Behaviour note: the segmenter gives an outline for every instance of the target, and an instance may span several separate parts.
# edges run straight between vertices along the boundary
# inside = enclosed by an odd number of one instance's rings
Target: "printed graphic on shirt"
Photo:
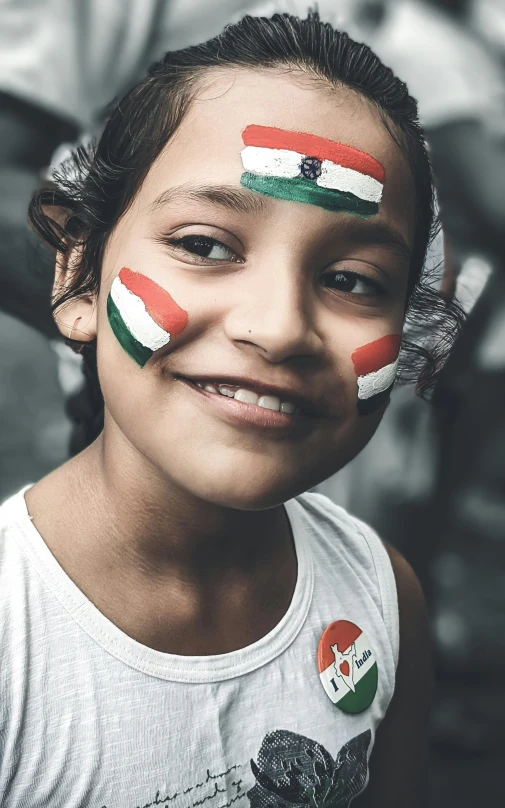
[[[401,336],[397,334],[384,336],[355,350],[351,356],[358,383],[358,415],[363,416],[372,413],[388,401],[392,389],[396,378],[399,359]]]
[[[202,808],[229,808],[242,805],[247,808],[247,801],[243,802],[247,796],[247,786],[244,781],[245,770],[249,768],[240,764],[235,764],[222,771],[207,769],[198,782],[179,787],[166,785],[156,791],[154,795],[139,803],[129,804],[127,808]],[[113,805],[101,804],[98,808],[113,808]],[[121,795],[121,806],[125,806],[124,795]],[[115,802],[114,806],[120,804]]]
[[[234,764],[222,771],[207,769],[198,782],[178,788],[165,784],[150,797],[140,803],[128,804],[127,808],[219,808],[290,808],[306,806],[310,808],[348,808],[352,799],[364,789],[367,779],[368,752],[372,733],[368,730],[346,742],[335,758],[320,744],[307,737],[285,730],[276,730],[267,734],[261,744],[256,763],[252,758],[249,764]],[[113,808],[112,804],[100,804],[99,808]],[[255,784],[249,788],[254,778]]]
[[[265,737],[258,754],[257,761],[251,760],[251,766],[257,783],[248,793],[251,808],[286,808],[293,805],[314,808],[348,808],[353,798],[364,789],[367,779],[367,754],[371,739],[370,729],[352,739],[342,747],[335,760],[322,745],[306,737],[284,730],[276,730]]]
[[[258,193],[284,200],[313,204],[331,211],[343,211],[366,217],[377,213],[382,196],[384,179],[384,168],[375,158],[352,147],[312,134],[285,130],[259,125],[248,125],[243,132],[242,136],[245,147],[241,152],[242,163],[245,170],[240,181],[242,185]]]
[[[319,644],[317,661],[321,682],[327,694],[333,703],[344,712],[354,714],[363,712],[370,706],[376,694],[378,681],[378,668],[373,650],[368,639],[358,626],[349,621],[341,620],[330,624],[323,633]]]

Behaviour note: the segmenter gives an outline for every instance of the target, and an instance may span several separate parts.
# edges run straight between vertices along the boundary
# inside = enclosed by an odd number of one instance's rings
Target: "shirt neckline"
[[[291,602],[285,614],[272,630],[257,641],[243,648],[224,654],[201,656],[187,656],[165,653],[146,646],[127,635],[94,606],[62,568],[31,521],[24,496],[28,486],[12,498],[13,520],[19,530],[19,538],[28,559],[60,603],[85,632],[107,652],[128,666],[148,675],[167,680],[186,683],[214,683],[247,674],[267,664],[286,650],[297,637],[307,617],[312,600],[314,581],[312,556],[301,516],[301,505],[294,499],[284,504],[291,528],[297,560],[297,578]]]

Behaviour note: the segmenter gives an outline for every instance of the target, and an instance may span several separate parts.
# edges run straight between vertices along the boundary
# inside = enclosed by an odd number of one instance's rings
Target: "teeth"
[[[234,395],[235,400],[248,404],[257,405],[259,398],[257,394],[252,391],[245,389],[238,389]]]
[[[281,403],[279,397],[265,395],[260,397],[257,403],[257,406],[263,408],[276,411],[280,411]]]
[[[197,381],[196,384],[199,388],[211,393],[223,395],[232,398],[240,402],[283,413],[290,414],[297,412],[297,408],[292,402],[286,401],[281,401],[277,396],[265,395],[259,396],[253,391],[243,388],[234,390],[226,385],[203,384]]]
[[[290,402],[282,402],[280,405],[280,411],[284,413],[290,414],[294,413],[296,409],[295,405]]]

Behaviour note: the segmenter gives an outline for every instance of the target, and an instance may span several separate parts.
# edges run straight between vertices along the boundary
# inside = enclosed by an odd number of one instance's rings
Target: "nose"
[[[236,292],[241,298],[228,310],[224,325],[228,338],[243,349],[260,352],[264,359],[272,363],[281,363],[291,359],[315,356],[321,351],[322,342],[314,327],[313,318],[313,295],[308,290],[309,282],[306,276],[286,261],[278,262],[274,264],[270,263],[265,271],[251,270],[249,280]]]

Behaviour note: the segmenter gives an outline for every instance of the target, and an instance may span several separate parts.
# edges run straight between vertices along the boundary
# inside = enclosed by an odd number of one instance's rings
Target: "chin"
[[[199,499],[220,507],[236,510],[251,511],[267,510],[276,507],[312,487],[313,483],[304,479],[289,478],[282,474],[254,473],[244,470],[240,473],[235,469],[230,472],[217,473],[205,478],[193,476],[191,480],[178,482],[189,493]]]

